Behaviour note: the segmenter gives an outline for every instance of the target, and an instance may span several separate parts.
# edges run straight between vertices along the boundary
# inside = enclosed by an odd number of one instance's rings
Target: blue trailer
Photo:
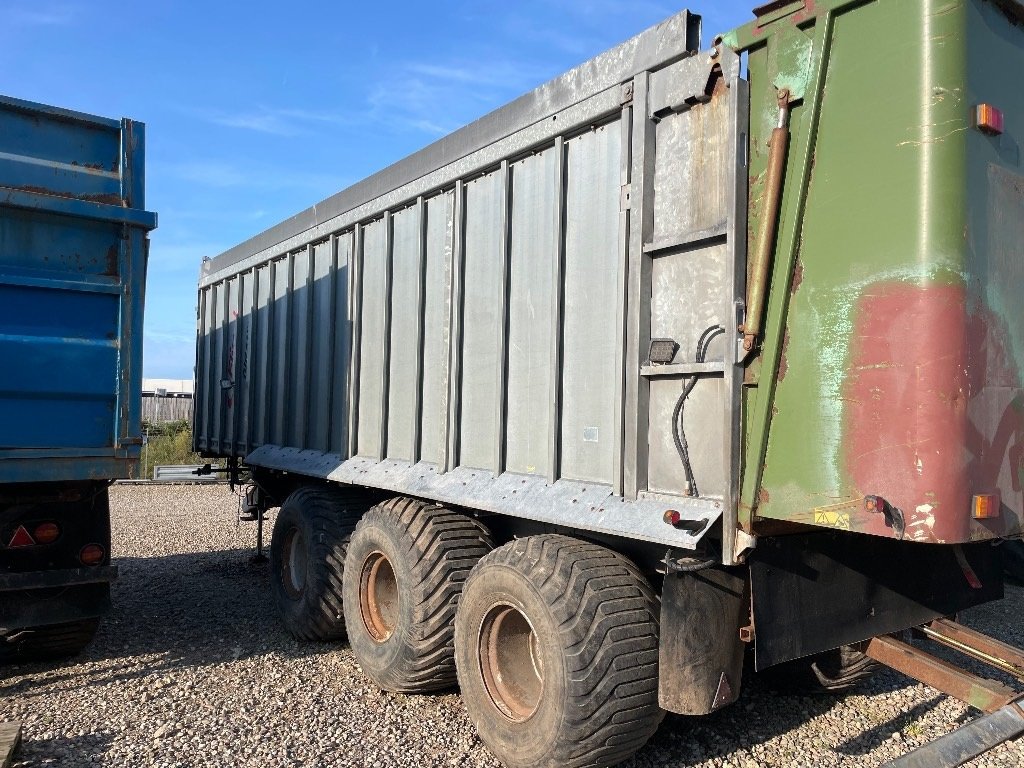
[[[129,119],[114,120],[0,96],[0,482],[0,662],[75,653],[88,643],[109,600],[109,586],[117,571],[110,564],[109,484],[115,479],[137,476],[143,440],[141,426],[142,329],[148,232],[156,226],[156,215],[144,210],[144,125]]]

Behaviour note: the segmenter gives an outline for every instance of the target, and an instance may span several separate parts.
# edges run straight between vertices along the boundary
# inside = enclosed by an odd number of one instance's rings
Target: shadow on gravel
[[[745,679],[743,693],[734,705],[707,716],[691,717],[668,714],[656,735],[630,765],[658,764],[658,754],[673,755],[672,765],[682,766],[705,762],[712,757],[725,757],[741,751],[748,751],[775,738],[796,730],[810,719],[826,714],[843,700],[843,694],[787,694],[779,692],[752,674]],[[870,693],[903,688],[909,683],[904,680],[895,680],[882,686],[872,683]],[[871,751],[870,739],[864,739],[864,752]],[[891,732],[875,736],[875,743],[888,736]],[[854,689],[850,695],[869,692],[861,689]],[[885,731],[885,726],[878,726],[879,733]],[[851,751],[846,754],[862,754]]]
[[[165,682],[159,677],[181,666],[197,667],[270,654],[304,658],[339,646],[335,644],[297,643],[283,630],[271,603],[269,587],[269,563],[251,563],[252,549],[238,549],[215,552],[177,554],[159,557],[114,559],[120,574],[112,589],[112,610],[104,617],[93,643],[79,656],[70,660],[0,667],[0,696],[15,692],[31,698],[32,677],[45,679],[46,684],[64,687],[88,686],[144,677],[154,678],[153,687],[158,691]],[[20,681],[4,684],[6,679],[25,675]]]
[[[21,764],[36,765],[36,761],[47,761],[38,764],[59,766],[64,764],[65,760],[82,760],[89,761],[92,756],[96,756],[98,761],[106,753],[112,741],[113,735],[92,733],[80,736],[39,739],[24,739],[16,755],[15,765]]]
[[[929,700],[918,704],[898,716],[871,728],[861,732],[836,746],[836,751],[846,755],[855,756],[868,754],[883,741],[887,739],[896,732],[901,732],[915,720],[922,717],[937,708],[942,702],[945,697],[939,694]],[[958,722],[970,719],[970,715],[964,715]]]
[[[176,684],[173,672],[184,667],[201,668],[233,660],[275,656],[291,659],[312,656],[347,645],[298,643],[284,632],[270,599],[268,563],[251,563],[251,548],[142,558],[118,558],[120,576],[113,588],[111,611],[101,624],[95,642],[79,657],[71,661],[0,668],[0,697],[10,694],[32,699],[35,686],[77,690],[124,680],[148,678],[151,695],[159,697],[162,689]],[[781,694],[755,676],[748,676],[739,702],[707,717],[667,716],[657,734],[630,764],[635,766],[688,765],[741,752],[756,755],[760,745],[792,731],[841,704],[843,696]],[[919,717],[937,707],[943,698],[937,695],[890,720],[865,730],[855,729],[834,749],[848,756],[863,755]],[[103,754],[110,739],[101,733],[74,738],[28,742],[26,755]],[[913,682],[893,672],[882,672],[850,694],[880,695],[905,688]],[[998,632],[1007,612],[1016,610],[1013,604],[967,614],[971,624],[984,631]],[[1013,588],[1013,603],[1019,604],[1022,593]]]

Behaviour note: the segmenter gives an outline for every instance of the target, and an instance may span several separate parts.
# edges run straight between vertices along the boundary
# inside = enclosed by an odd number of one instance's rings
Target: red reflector
[[[976,127],[983,132],[993,135],[998,135],[1004,133],[1004,119],[1003,114],[1000,110],[989,104],[978,104],[975,109],[975,117]]]
[[[89,544],[82,548],[79,555],[79,560],[85,565],[97,565],[103,560],[105,553],[104,548],[97,544]]]
[[[38,524],[33,532],[36,542],[43,544],[49,544],[56,540],[61,533],[57,524],[50,522]]]
[[[14,533],[8,544],[8,548],[16,548],[21,547],[34,546],[36,543],[24,526],[19,526]]]

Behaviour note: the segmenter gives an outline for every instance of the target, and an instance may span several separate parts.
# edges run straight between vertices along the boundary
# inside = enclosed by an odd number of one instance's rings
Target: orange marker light
[[[999,494],[985,494],[973,495],[972,516],[975,519],[989,519],[998,517],[1000,513],[1000,507],[1001,499]]]
[[[975,117],[976,127],[983,132],[992,135],[1001,135],[1004,131],[1004,119],[1002,111],[989,104],[978,104],[975,109]]]

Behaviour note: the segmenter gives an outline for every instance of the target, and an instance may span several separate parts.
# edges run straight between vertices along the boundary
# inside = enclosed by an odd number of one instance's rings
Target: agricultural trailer
[[[458,685],[482,741],[507,766],[598,766],[623,761],[642,747],[666,712],[705,715],[737,700],[747,658],[759,670],[794,663],[828,689],[850,686],[882,662],[974,705],[985,715],[904,761],[950,766],[1024,731],[1016,687],[944,661],[929,649],[943,644],[1020,678],[1024,653],[955,622],[958,611],[1003,597],[1000,542],[1020,536],[1024,471],[1024,178],[1020,145],[1024,138],[1024,5],[1006,0],[805,0],[756,8],[755,20],[700,47],[700,18],[684,11],[405,159],[203,264],[199,286],[194,448],[251,472],[250,518],[279,505],[271,543],[272,591],[286,628],[300,639],[347,638],[363,672],[385,690],[418,693]]]
[[[131,120],[114,120],[0,96],[0,598],[0,663],[76,653],[89,642],[109,601],[110,583],[117,571],[110,564],[109,484],[115,479],[137,476],[142,437],[140,418],[143,308],[148,232],[156,226],[156,215],[144,210],[144,125]]]

